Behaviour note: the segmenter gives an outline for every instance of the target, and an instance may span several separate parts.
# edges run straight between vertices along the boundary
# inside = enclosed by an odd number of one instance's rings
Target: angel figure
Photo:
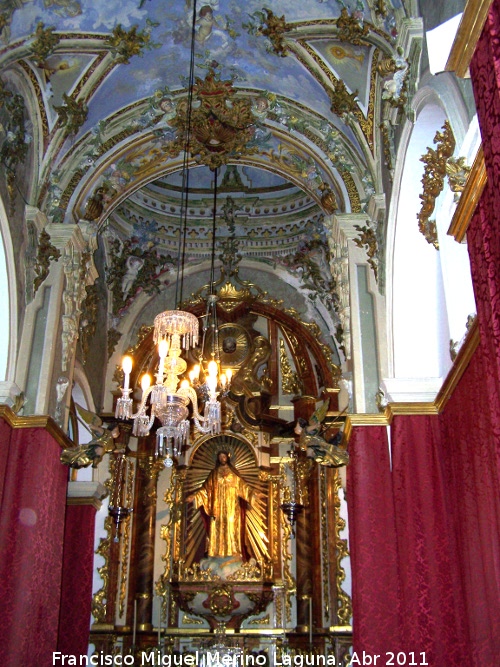
[[[72,468],[78,469],[90,466],[96,468],[105,454],[116,450],[114,440],[119,437],[120,431],[118,425],[113,425],[109,427],[103,426],[103,422],[98,415],[90,411],[75,403],[78,421],[90,432],[93,437],[91,441],[73,448],[67,448],[62,451],[60,458],[61,462]]]
[[[338,445],[342,437],[342,431],[337,432],[328,442],[321,434],[325,431],[322,424],[327,414],[329,406],[329,402],[327,399],[313,414],[310,418],[308,423],[303,417],[298,419],[294,429],[294,433],[300,436],[299,441],[299,446],[301,451],[305,452],[312,450],[314,460],[321,465],[329,467],[340,467],[346,465],[349,461],[349,453]]]

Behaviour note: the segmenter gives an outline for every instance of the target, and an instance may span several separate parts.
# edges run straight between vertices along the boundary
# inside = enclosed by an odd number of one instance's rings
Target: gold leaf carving
[[[280,338],[280,366],[282,385],[282,392],[285,394],[299,395],[302,391],[301,382],[296,372],[292,368],[287,356],[284,341]]]
[[[449,122],[445,121],[441,132],[437,132],[434,138],[436,149],[428,148],[426,153],[420,159],[425,165],[424,174],[422,178],[423,194],[419,195],[422,202],[421,210],[417,215],[419,223],[419,229],[429,243],[439,250],[436,226],[435,222],[430,219],[435,207],[435,201],[443,189],[444,181],[447,171],[447,161],[453,154],[455,147],[455,139]]]

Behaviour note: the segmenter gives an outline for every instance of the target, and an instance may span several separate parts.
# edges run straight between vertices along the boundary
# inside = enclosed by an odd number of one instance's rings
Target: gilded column
[[[154,536],[156,515],[157,487],[158,475],[163,466],[163,462],[155,459],[151,456],[146,456],[138,459],[138,476],[136,486],[136,497],[134,511],[134,570],[132,574],[135,580],[135,593],[134,598],[137,602],[137,613],[136,618],[138,631],[152,631],[152,612],[154,577]]]
[[[299,631],[309,630],[312,606],[313,586],[312,566],[314,547],[311,528],[312,520],[309,492],[309,479],[313,462],[300,452],[296,460],[296,499],[304,508],[297,517],[296,530],[296,547],[297,627]]]

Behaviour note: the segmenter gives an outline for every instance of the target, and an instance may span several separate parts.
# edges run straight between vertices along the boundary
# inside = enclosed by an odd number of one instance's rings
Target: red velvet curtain
[[[348,468],[348,497],[353,579],[354,649],[372,655],[390,650],[425,652],[429,667],[498,667],[500,659],[500,191],[500,0],[494,0],[470,67],[482,138],[488,181],[467,233],[481,342],[443,413],[438,416],[395,416],[391,429],[392,473],[387,473],[386,464],[376,460],[377,452],[383,453],[381,427],[356,427],[350,444],[351,462]],[[392,613],[395,597],[400,611],[399,618]],[[380,578],[384,580],[386,591],[381,590]],[[385,608],[379,607],[381,596]]]
[[[62,654],[87,655],[88,649],[92,601],[92,592],[95,519],[96,509],[91,505],[68,505],[66,513],[64,544],[63,571],[58,644],[57,648]]]
[[[456,544],[456,538],[451,519],[452,507],[449,498],[442,461],[439,420],[432,416],[395,416],[391,428],[393,459],[392,486],[396,522],[401,615],[400,620],[400,650],[406,652],[425,653],[428,664],[436,667],[460,665],[469,659],[469,642]]]
[[[390,470],[383,427],[355,427],[350,445],[351,460],[348,470],[349,531],[353,585],[354,649],[358,654],[381,655],[385,666],[389,651],[420,655],[423,651],[430,667],[492,667],[497,665],[500,652],[500,633],[499,468],[491,436],[491,424],[487,409],[478,420],[478,413],[464,408],[472,392],[480,400],[484,393],[483,375],[484,358],[479,351],[442,416],[396,416],[391,427],[392,472]]]
[[[439,419],[443,435],[442,459],[444,464],[446,486],[449,492],[450,517],[457,539],[457,554],[465,600],[463,612],[467,619],[472,653],[472,665],[491,666],[499,664],[500,646],[500,439],[499,431],[500,417],[498,390],[492,380],[493,374],[488,342],[481,343],[445,410]]]
[[[350,463],[347,469],[348,477],[347,497],[349,516],[349,540],[352,575],[352,597],[354,616],[353,634],[355,651],[366,650],[370,655],[381,654],[399,645],[399,600],[398,559],[396,545],[396,529],[388,444],[386,427],[355,428],[349,445]]]
[[[44,667],[52,664],[52,651],[56,650],[61,589],[62,561],[67,482],[67,468],[59,462],[60,446],[43,428],[24,428],[11,430],[9,425],[0,419],[0,465],[1,477],[0,538],[0,664],[4,667]]]

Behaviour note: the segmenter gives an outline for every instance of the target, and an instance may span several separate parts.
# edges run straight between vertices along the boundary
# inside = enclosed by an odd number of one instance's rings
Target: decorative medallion
[[[219,327],[219,351],[221,363],[223,367],[239,368],[244,362],[248,356],[251,345],[251,340],[249,334],[242,326],[232,323],[227,323]],[[210,339],[207,344],[209,349],[211,344]]]
[[[185,98],[178,103],[176,116],[170,122],[178,131],[177,139],[166,149],[171,156],[176,156],[184,147],[186,136],[190,134],[189,150],[196,162],[214,169],[244,155],[250,155],[258,152],[258,146],[248,146],[254,137],[255,119],[252,113],[250,101],[237,98],[231,81],[221,81],[218,74],[210,68],[204,80],[197,77],[193,90],[194,101],[190,115],[188,111],[188,99]]]
[[[240,603],[236,600],[230,587],[222,585],[215,588],[211,591],[207,599],[203,602],[203,606],[210,609],[215,616],[226,616],[239,607]]]

